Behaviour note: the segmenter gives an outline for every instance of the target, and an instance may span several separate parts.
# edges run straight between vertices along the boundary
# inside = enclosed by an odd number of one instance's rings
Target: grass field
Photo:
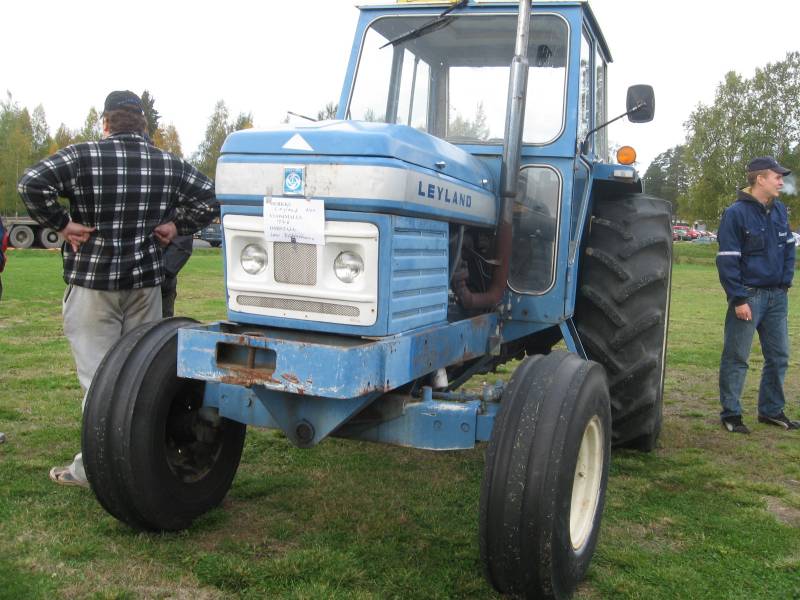
[[[332,439],[311,450],[297,450],[276,432],[250,429],[240,470],[225,503],[177,535],[138,534],[105,513],[88,490],[56,487],[46,477],[50,466],[67,463],[79,446],[80,392],[68,346],[62,334],[59,302],[64,289],[58,252],[11,251],[0,309],[0,428],[9,438],[0,448],[0,598],[194,599],[243,598],[495,598],[481,574],[477,542],[477,510],[484,450],[437,453]],[[725,302],[711,258],[716,247],[676,246],[665,402],[665,425],[658,450],[648,455],[619,450],[613,457],[600,542],[587,579],[577,598],[800,598],[800,435],[756,424],[754,412],[760,354],[754,353],[744,401],[746,421],[754,431],[750,437],[728,435],[718,425],[717,374]],[[199,249],[181,274],[176,312],[204,320],[225,318],[220,251]],[[793,358],[786,382],[789,416],[800,417],[800,295],[791,291],[790,332]]]

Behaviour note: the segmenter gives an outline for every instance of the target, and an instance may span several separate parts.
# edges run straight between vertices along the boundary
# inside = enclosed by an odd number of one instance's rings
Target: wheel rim
[[[603,426],[599,418],[596,414],[589,422],[584,430],[575,470],[572,491],[570,515],[570,536],[573,549],[577,551],[584,545],[589,537],[593,527],[600,492],[604,459]]]
[[[218,460],[223,448],[222,422],[217,417],[216,421],[201,416],[202,396],[184,389],[182,393],[176,394],[171,406],[166,428],[165,446],[167,463],[170,469],[177,478],[185,483],[195,483],[204,478],[212,469]]]
[[[12,231],[12,236],[11,234],[12,241],[15,247],[26,248],[33,244],[33,232],[28,226],[22,226],[20,227],[15,227]]]

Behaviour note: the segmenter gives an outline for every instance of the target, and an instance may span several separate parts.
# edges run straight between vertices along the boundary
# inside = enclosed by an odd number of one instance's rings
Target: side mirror
[[[651,121],[654,117],[655,107],[655,100],[653,88],[649,85],[634,85],[629,87],[627,93],[626,107],[629,121],[635,123],[643,123]]]

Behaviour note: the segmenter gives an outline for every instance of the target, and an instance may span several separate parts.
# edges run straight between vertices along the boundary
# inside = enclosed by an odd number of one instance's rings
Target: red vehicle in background
[[[672,229],[672,235],[673,241],[680,241],[692,239],[689,234],[689,226],[674,225]]]

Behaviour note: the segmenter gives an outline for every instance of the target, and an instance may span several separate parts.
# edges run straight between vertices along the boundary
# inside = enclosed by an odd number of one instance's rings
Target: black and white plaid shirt
[[[219,213],[213,182],[188,163],[151,145],[144,137],[131,133],[117,133],[97,142],[85,142],[71,145],[27,169],[18,183],[18,190],[32,218],[44,226],[61,231],[70,220],[96,229],[75,253],[69,244],[63,246],[64,278],[67,283],[99,290],[133,289],[160,285],[163,279],[162,249],[154,234],[155,226],[173,220],[180,235],[192,234],[212,221]],[[56,201],[59,196],[69,200],[69,212]]]

